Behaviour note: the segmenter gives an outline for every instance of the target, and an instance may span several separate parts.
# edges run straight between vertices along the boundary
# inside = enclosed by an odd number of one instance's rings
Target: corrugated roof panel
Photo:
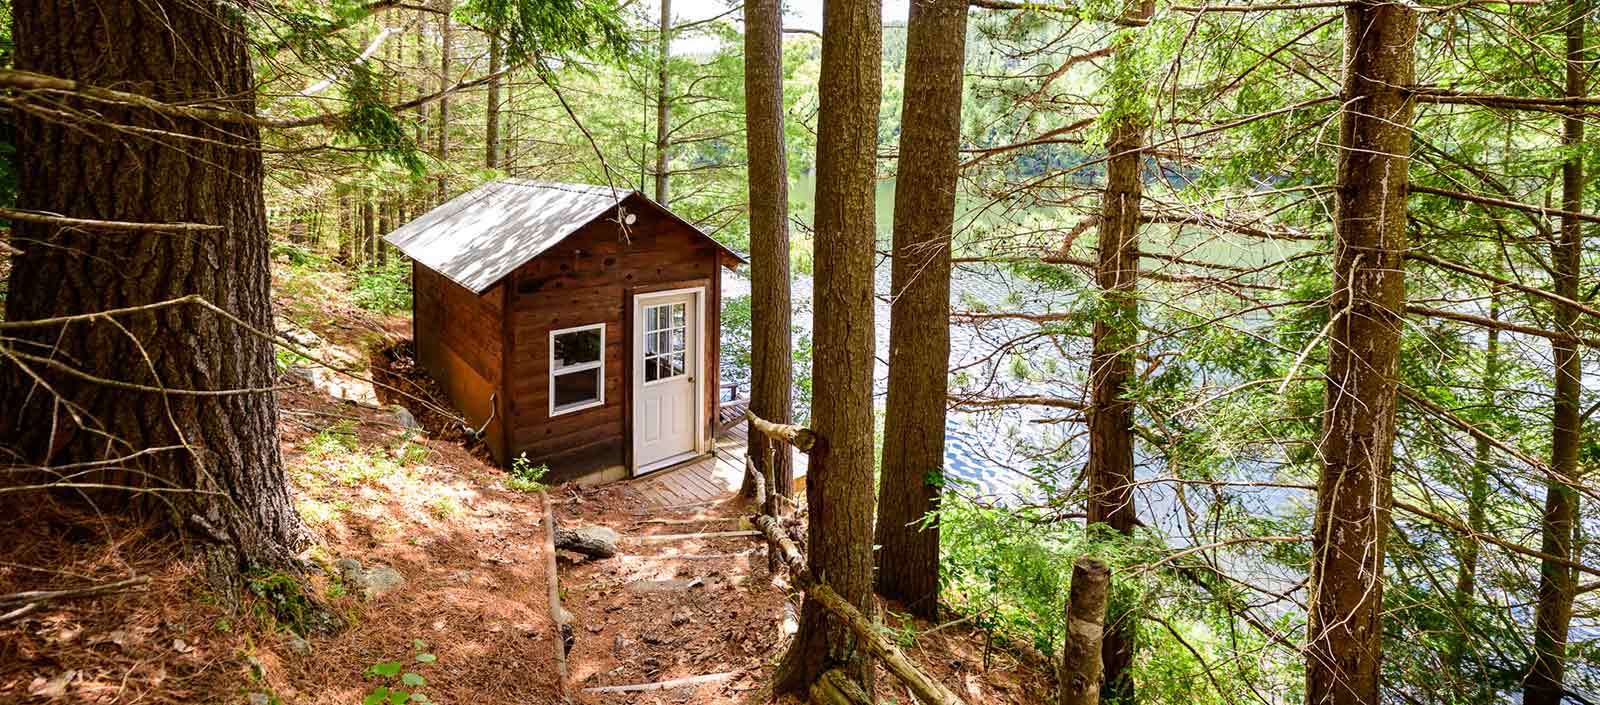
[[[553,246],[578,229],[606,213],[634,191],[589,185],[540,182],[503,178],[483,185],[455,198],[391,232],[384,239],[421,264],[480,294],[512,271]]]

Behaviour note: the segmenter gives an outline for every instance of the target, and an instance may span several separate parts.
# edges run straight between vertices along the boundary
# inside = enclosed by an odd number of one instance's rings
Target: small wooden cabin
[[[604,481],[639,475],[700,457],[714,449],[719,393],[720,270],[744,262],[738,255],[639,192],[599,186],[500,179],[461,195],[392,232],[385,239],[413,260],[413,336],[418,362],[440,383],[456,407],[474,426],[483,426],[489,450],[502,466],[524,453],[532,463],[549,465],[551,480]]]

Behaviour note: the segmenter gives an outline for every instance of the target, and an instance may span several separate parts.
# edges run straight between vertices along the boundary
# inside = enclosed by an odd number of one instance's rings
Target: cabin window
[[[604,401],[604,376],[605,324],[597,324],[551,331],[550,338],[550,415],[554,416],[602,405]]]

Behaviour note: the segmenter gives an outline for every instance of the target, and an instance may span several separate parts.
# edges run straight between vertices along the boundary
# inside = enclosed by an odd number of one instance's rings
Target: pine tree
[[[876,542],[878,546],[877,590],[885,596],[901,600],[910,612],[932,619],[937,616],[939,593],[939,528],[936,520],[924,521],[937,510],[942,487],[950,341],[951,238],[954,225],[959,172],[961,112],[968,4],[963,0],[928,0],[912,4],[907,29],[906,71],[894,213],[889,372]]]

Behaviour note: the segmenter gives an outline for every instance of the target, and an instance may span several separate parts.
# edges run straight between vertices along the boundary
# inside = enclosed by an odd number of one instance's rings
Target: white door
[[[636,298],[634,329],[636,333],[634,349],[635,418],[634,422],[635,474],[641,474],[693,456],[697,450],[697,415],[699,318],[696,291]]]

